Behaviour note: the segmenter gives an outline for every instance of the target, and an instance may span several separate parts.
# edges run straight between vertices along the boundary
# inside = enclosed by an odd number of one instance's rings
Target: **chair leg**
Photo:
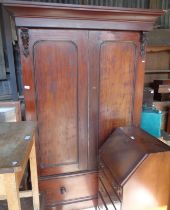
[[[12,174],[8,173],[10,174],[5,174],[4,179],[5,186],[6,190],[7,201],[8,205],[8,210],[21,210],[21,207],[19,195],[19,190],[17,185],[15,173],[10,173]]]

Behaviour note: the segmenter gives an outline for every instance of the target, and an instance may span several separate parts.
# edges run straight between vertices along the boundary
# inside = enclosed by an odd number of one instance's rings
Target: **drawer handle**
[[[100,166],[103,170],[104,166],[102,163],[101,164],[100,162]]]
[[[65,187],[61,187],[60,190],[61,195],[62,194],[66,193],[66,188]]]

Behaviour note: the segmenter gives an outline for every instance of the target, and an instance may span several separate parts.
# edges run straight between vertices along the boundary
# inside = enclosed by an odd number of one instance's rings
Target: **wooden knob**
[[[66,188],[65,187],[61,187],[60,190],[61,195],[62,194],[66,193]]]
[[[100,162],[100,166],[103,170],[104,166],[102,163],[101,164]]]

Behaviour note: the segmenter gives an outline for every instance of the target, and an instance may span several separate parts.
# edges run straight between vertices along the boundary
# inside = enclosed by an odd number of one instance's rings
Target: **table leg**
[[[35,140],[33,137],[33,144],[32,149],[30,155],[30,162],[31,178],[32,188],[33,198],[33,202],[34,210],[40,210],[39,194],[38,183],[37,168],[36,155],[35,144]]]
[[[4,177],[4,181],[6,192],[8,206],[8,210],[21,210],[21,207],[19,195],[19,190],[18,185],[16,179],[15,173],[8,173],[10,174],[5,174]]]

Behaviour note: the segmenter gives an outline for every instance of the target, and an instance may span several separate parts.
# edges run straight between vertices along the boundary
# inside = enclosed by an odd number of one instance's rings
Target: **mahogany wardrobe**
[[[139,126],[142,102],[145,56],[146,32],[152,30],[155,21],[163,12],[159,10],[152,10],[102,7],[38,3],[9,1],[3,4],[4,9],[13,17],[17,28],[21,57],[26,115],[27,120],[37,121],[37,138],[36,145],[38,160],[39,188],[46,193],[46,205],[48,210],[75,210],[97,205],[98,181],[98,149],[115,128],[126,125],[134,125]]]

